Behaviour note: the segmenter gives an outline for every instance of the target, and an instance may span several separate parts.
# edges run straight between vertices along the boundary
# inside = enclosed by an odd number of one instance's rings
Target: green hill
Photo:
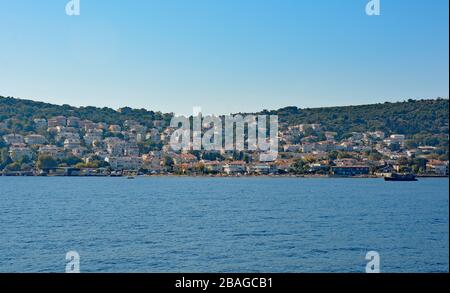
[[[326,130],[337,132],[340,137],[354,131],[359,132],[380,130],[388,133],[397,133],[406,134],[410,139],[414,138],[420,144],[448,145],[449,105],[449,99],[431,99],[429,100],[410,100],[402,102],[352,106],[303,109],[295,107],[289,107],[272,111],[265,110],[261,114],[275,114],[279,115],[280,122],[287,125],[317,123],[323,125]],[[15,130],[19,132],[28,132],[33,130],[32,119],[37,118],[48,118],[59,115],[73,116],[98,122],[105,122],[111,124],[121,124],[126,120],[135,120],[144,125],[151,127],[154,120],[162,120],[169,121],[173,114],[156,112],[143,109],[122,108],[116,111],[110,108],[82,107],[74,107],[67,105],[56,105],[45,103],[0,96],[0,122],[9,119],[13,120]]]

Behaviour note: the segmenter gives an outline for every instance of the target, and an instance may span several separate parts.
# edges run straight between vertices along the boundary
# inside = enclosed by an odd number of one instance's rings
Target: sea
[[[182,272],[203,273],[252,272],[324,273],[347,272],[364,273],[369,262],[368,253],[375,252],[378,257],[381,272],[449,272],[449,178],[423,178],[416,182],[386,182],[381,179],[305,178],[280,178],[258,177],[229,178],[193,177],[139,177],[135,179],[103,177],[0,177],[0,272],[65,272],[69,261],[68,252],[74,252],[79,255],[80,272]]]

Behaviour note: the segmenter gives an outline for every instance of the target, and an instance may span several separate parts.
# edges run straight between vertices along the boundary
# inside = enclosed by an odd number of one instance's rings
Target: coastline
[[[160,178],[164,177],[171,178],[288,178],[321,179],[383,179],[384,176],[373,175],[357,176],[347,176],[325,175],[295,175],[291,174],[281,175],[280,174],[274,175],[259,175],[251,174],[231,175],[227,175],[223,174],[217,175],[209,174],[211,175],[198,175],[190,174],[192,175],[174,174],[152,174],[131,176],[123,175],[117,176],[119,175],[48,175],[44,176],[36,175],[22,175],[0,174],[0,178],[3,177],[59,177],[82,178],[102,177],[121,178],[133,177],[134,178]],[[449,176],[426,174],[415,175],[418,178],[425,178],[434,179],[449,178]]]

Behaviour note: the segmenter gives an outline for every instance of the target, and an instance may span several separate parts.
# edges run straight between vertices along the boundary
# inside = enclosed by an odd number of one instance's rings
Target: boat
[[[384,176],[385,181],[417,181],[417,179],[416,175],[412,174],[404,174],[392,173],[385,177]]]

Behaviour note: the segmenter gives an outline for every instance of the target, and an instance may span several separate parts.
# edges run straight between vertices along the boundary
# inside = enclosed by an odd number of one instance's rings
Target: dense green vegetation
[[[149,111],[145,109],[132,109],[127,107],[116,110],[110,108],[82,107],[77,108],[67,105],[56,105],[28,100],[24,100],[7,97],[7,98],[0,96],[0,122],[9,119],[15,119],[10,123],[17,123],[16,128],[26,131],[32,128],[32,122],[34,118],[49,118],[60,115],[68,117],[73,116],[90,120],[94,122],[104,122],[110,124],[122,124],[127,120],[133,120],[138,122],[143,125],[151,127],[154,120],[163,120],[167,122],[171,119],[172,115],[158,112]]]
[[[341,135],[350,132],[374,131],[379,130],[389,133],[400,133],[410,136],[422,133],[429,134],[448,134],[449,110],[449,103],[448,99],[437,99],[433,100],[409,100],[404,102],[375,104],[358,106],[335,107],[308,109],[301,109],[294,107],[288,107],[275,111],[265,112],[279,115],[281,121],[287,122],[289,125],[296,124],[319,123],[325,126],[327,131],[334,131]]]
[[[410,100],[402,102],[355,106],[302,109],[295,107],[289,107],[272,111],[265,110],[261,114],[275,114],[279,116],[280,123],[287,125],[304,124],[320,124],[328,131],[337,132],[340,139],[352,132],[360,132],[381,130],[388,134],[393,133],[407,134],[409,146],[414,147],[421,145],[448,146],[449,100],[440,98],[427,100]],[[7,121],[9,129],[25,133],[33,131],[33,118],[48,118],[59,115],[70,116],[76,116],[82,119],[87,119],[97,122],[105,122],[109,124],[122,124],[127,120],[134,120],[151,128],[154,120],[163,120],[168,124],[172,116],[171,112],[166,114],[140,109],[123,108],[118,110],[107,108],[62,106],[28,100],[15,99],[10,97],[6,98],[0,96],[0,122]]]

